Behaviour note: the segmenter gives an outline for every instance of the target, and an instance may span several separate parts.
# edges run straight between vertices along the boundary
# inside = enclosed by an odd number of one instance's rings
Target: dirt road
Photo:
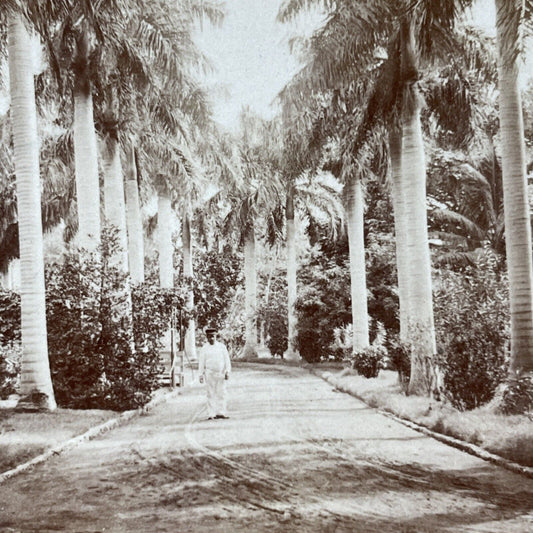
[[[251,367],[235,370],[229,385],[229,420],[206,420],[202,388],[185,389],[183,394],[99,438],[82,445],[0,485],[0,532],[7,532],[251,532],[469,532],[533,532],[533,480],[513,474],[422,435],[380,415],[352,397],[333,391],[327,383],[299,368]]]

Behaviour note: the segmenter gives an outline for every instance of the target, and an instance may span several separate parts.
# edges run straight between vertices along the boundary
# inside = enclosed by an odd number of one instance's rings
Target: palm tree
[[[271,159],[277,167],[281,177],[282,184],[280,204],[272,209],[272,215],[268,218],[269,226],[269,236],[268,241],[271,246],[279,241],[279,233],[284,221],[285,229],[285,244],[287,260],[287,320],[288,330],[287,349],[283,356],[286,360],[300,360],[300,355],[296,350],[297,324],[295,305],[297,297],[297,257],[296,248],[297,222],[300,217],[308,223],[308,229],[311,234],[317,225],[326,225],[331,229],[330,236],[336,239],[336,230],[343,217],[338,184],[332,175],[315,168],[317,162],[313,160],[312,151],[308,143],[308,139],[297,117],[289,118],[289,102],[284,102],[284,132],[269,135],[269,139],[280,139],[284,146],[273,146],[274,155]]]
[[[129,135],[123,135],[122,145],[131,143],[134,137],[138,146],[128,147],[127,189],[130,203],[138,204],[138,193],[133,179],[143,162],[145,168],[160,169],[153,174],[169,177],[167,190],[172,191],[191,181],[190,168],[186,168],[191,157],[183,153],[190,142],[191,123],[202,124],[206,122],[209,113],[204,92],[199,88],[191,73],[191,64],[206,68],[206,62],[194,43],[193,32],[195,21],[205,18],[214,24],[219,24],[223,17],[223,11],[217,3],[203,2],[199,5],[188,2],[174,3],[163,1],[149,4],[135,3],[135,9],[130,9],[124,28],[125,38],[118,37],[110,63],[114,65],[115,76],[119,81],[109,85],[108,91],[118,91],[118,106],[112,106],[115,121],[129,129]],[[130,215],[129,232],[135,236],[135,249],[140,249],[142,242],[140,230],[141,222]],[[130,268],[137,272],[136,279],[143,277],[143,254],[137,253],[135,259],[130,252]],[[130,211],[140,214],[140,208],[133,204]],[[166,144],[170,149],[161,146]]]
[[[502,170],[507,259],[510,290],[511,332],[511,353],[510,378],[533,372],[533,270],[531,250],[532,243],[525,163],[524,131],[521,98],[518,83],[521,25],[524,21],[526,4],[525,0],[495,0],[497,12],[496,19],[498,59],[498,74],[502,152]]]
[[[75,169],[78,216],[78,238],[79,246],[90,251],[95,251],[100,241],[101,228],[100,213],[100,193],[98,167],[97,141],[94,123],[92,89],[90,66],[90,50],[88,29],[86,24],[82,23],[80,32],[75,35],[76,50],[72,65],[74,75],[73,90],[74,120],[73,124],[74,138]]]
[[[23,356],[22,360],[19,407],[38,407],[50,410],[56,407],[48,359],[44,275],[43,250],[39,171],[39,143],[37,133],[37,127],[33,73],[31,59],[32,55],[30,38],[20,15],[12,14],[8,26],[11,105],[15,169],[17,177],[17,202],[19,217],[18,222],[21,265],[21,328]]]
[[[102,149],[102,163],[104,178],[104,212],[106,222],[117,229],[118,242],[119,248],[118,257],[111,258],[123,271],[128,272],[129,268],[128,259],[128,245],[124,183],[124,175],[121,160],[121,145],[119,141],[117,124],[114,118],[114,113],[110,111],[103,117],[107,123],[105,128],[106,134]]]
[[[353,90],[359,97],[359,114],[355,113],[350,152],[357,152],[365,143],[370,133],[379,121],[386,120],[393,137],[395,160],[391,166],[395,173],[395,217],[406,216],[396,224],[402,236],[397,244],[398,255],[397,262],[401,286],[400,295],[407,299],[406,305],[401,305],[401,310],[407,312],[407,319],[403,323],[409,326],[409,339],[413,347],[410,392],[424,394],[429,391],[431,359],[436,347],[433,317],[431,286],[431,269],[426,219],[425,160],[421,124],[420,59],[430,60],[436,55],[446,53],[451,49],[452,31],[458,8],[470,3],[451,0],[436,3],[430,0],[421,0],[417,2],[378,0],[366,2],[334,2],[316,0],[331,14],[323,28],[313,37],[312,44],[317,49],[310,62],[310,70],[315,69],[309,85],[310,90],[333,91],[343,95]],[[288,0],[279,14],[282,19],[288,19],[310,2],[303,0]],[[370,90],[364,85],[357,91],[357,83],[365,79]]]
[[[361,76],[357,83],[347,83],[343,88],[342,92],[332,89],[328,80],[320,79],[322,65],[317,59],[329,42],[331,29],[326,28],[315,36],[311,50],[314,54],[299,74],[284,90],[281,95],[285,108],[285,115],[289,114],[293,116],[291,128],[297,136],[305,136],[304,151],[315,155],[302,154],[300,164],[304,161],[311,169],[325,164],[344,185],[343,200],[349,244],[351,279],[353,348],[356,352],[369,346],[368,312],[365,267],[365,254],[363,232],[363,186],[362,181],[369,172],[368,159],[374,151],[367,146],[354,150],[349,128],[354,126],[354,119],[346,114],[346,109],[361,105],[362,86],[368,83],[367,77]],[[292,142],[287,150],[290,159],[295,160],[293,153],[300,153]],[[305,113],[299,108],[305,105]],[[344,71],[340,76],[345,77]]]
[[[295,306],[297,295],[296,277],[298,264],[296,258],[296,245],[297,219],[304,219],[308,225],[308,233],[312,234],[316,231],[316,227],[328,228],[330,238],[337,239],[337,228],[344,222],[343,209],[339,184],[331,174],[322,172],[306,172],[292,183],[286,193],[287,203],[285,214],[286,222],[287,276],[288,298],[288,349],[283,358],[290,359],[299,359],[299,354],[295,352],[296,338],[298,333]]]
[[[126,213],[128,244],[127,246],[129,263],[129,270],[132,282],[135,284],[143,283],[145,278],[144,267],[144,239],[142,219],[139,192],[138,172],[134,142],[126,147],[125,154],[125,177]]]
[[[241,114],[241,138],[238,149],[238,172],[241,178],[227,193],[231,209],[225,221],[225,233],[235,232],[239,243],[244,249],[245,309],[245,345],[242,352],[243,358],[257,357],[257,272],[256,257],[257,235],[262,214],[271,212],[272,206],[279,203],[280,193],[279,177],[264,147],[268,146],[267,135],[270,130],[267,124],[253,115],[248,110]]]

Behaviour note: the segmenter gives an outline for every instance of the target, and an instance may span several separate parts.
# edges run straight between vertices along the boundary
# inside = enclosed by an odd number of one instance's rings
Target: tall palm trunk
[[[89,75],[88,56],[89,52],[88,38],[86,32],[82,32],[78,40],[78,49],[75,67],[73,98],[74,102],[74,118],[73,129],[78,218],[78,242],[81,247],[91,251],[95,250],[100,242],[101,227],[100,220],[100,197],[97,144],[94,126],[93,105]]]
[[[257,357],[257,335],[256,312],[257,279],[256,270],[256,250],[255,231],[253,226],[246,231],[244,246],[244,264],[245,286],[245,345],[243,351],[243,357]]]
[[[409,394],[429,394],[432,378],[432,358],[436,351],[436,344],[433,312],[431,270],[427,224],[426,195],[426,176],[423,141],[420,120],[420,107],[407,104],[403,111],[403,143],[401,164],[405,189],[407,224],[407,252],[409,259],[408,271],[409,289],[409,339],[412,345],[411,362],[411,374],[409,386]]]
[[[367,301],[366,273],[364,239],[364,227],[363,196],[361,180],[351,176],[346,184],[345,202],[346,200],[347,229],[349,244],[350,272],[351,282],[351,298],[353,333],[353,351],[356,352],[364,349],[369,346],[368,308]]]
[[[407,239],[405,185],[402,181],[403,175],[401,171],[401,165],[402,143],[401,132],[395,129],[389,136],[389,142],[391,165],[392,201],[393,201],[395,232],[396,256],[399,303],[400,327],[400,340],[407,343],[408,337],[409,311],[409,291],[408,278],[409,258],[407,246]]]
[[[36,407],[55,410],[56,404],[52,385],[48,355],[42,229],[39,169],[39,144],[37,129],[31,42],[21,18],[14,16],[10,21],[8,30],[9,42],[9,65],[14,155],[16,178],[21,277],[21,330],[23,354],[22,358],[19,408]]]
[[[191,222],[189,214],[190,210],[185,208],[183,216],[182,229],[183,261],[183,273],[184,277],[192,282],[194,274],[193,267],[193,262],[191,228]],[[195,327],[195,322],[194,318],[190,318],[187,325],[187,330],[185,336],[185,350],[190,360],[197,360],[196,348]],[[187,298],[187,311],[192,312],[194,309],[194,294],[192,284],[188,291]]]
[[[132,282],[136,284],[144,282],[144,240],[142,219],[137,178],[137,169],[133,142],[127,151],[126,162],[126,184],[125,188],[126,196],[126,221],[127,225],[129,269]]]
[[[120,155],[120,145],[116,139],[108,139],[103,153],[104,193],[104,210],[106,221],[110,224],[115,227],[118,232],[118,244],[120,248],[114,260],[119,267],[126,272],[128,271],[128,242],[126,220],[126,213],[123,172]]]
[[[420,117],[421,101],[417,86],[418,68],[414,42],[414,23],[407,19],[402,22],[401,64],[403,87],[402,116],[402,147],[401,164],[402,181],[404,188],[407,240],[409,302],[408,306],[409,318],[409,340],[412,346],[411,355],[411,373],[409,385],[409,394],[429,394],[432,385],[433,367],[433,356],[436,351],[436,344],[433,312],[431,270],[427,221],[426,192],[426,172],[424,148]]]
[[[288,311],[288,346],[283,358],[287,360],[300,360],[300,355],[295,347],[296,346],[297,324],[297,319],[295,311],[295,306],[297,295],[297,271],[296,248],[296,233],[294,207],[294,191],[291,187],[287,194],[286,209],[286,242],[287,264],[287,279],[288,299],[287,303]]]
[[[533,371],[533,272],[531,248],[532,244],[525,165],[524,133],[521,100],[518,84],[518,69],[517,58],[512,54],[519,37],[519,5],[514,5],[508,0],[496,0],[497,14],[497,25],[500,119],[502,146],[502,173],[504,197],[505,235],[510,292],[511,334],[511,353],[510,378]],[[511,18],[516,16],[514,27],[510,27]],[[515,8],[516,14],[510,13]]]
[[[174,288],[173,257],[172,229],[172,213],[170,196],[167,192],[158,191],[158,223],[157,236],[158,242],[159,264],[160,288]]]

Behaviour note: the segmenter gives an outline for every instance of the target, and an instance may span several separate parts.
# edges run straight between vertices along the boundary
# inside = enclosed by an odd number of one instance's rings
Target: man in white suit
[[[198,368],[200,383],[205,381],[206,385],[208,416],[208,419],[224,419],[228,418],[226,411],[226,380],[228,380],[231,369],[231,364],[228,350],[224,344],[216,340],[216,328],[208,328],[205,330],[207,341],[200,350],[198,356]]]

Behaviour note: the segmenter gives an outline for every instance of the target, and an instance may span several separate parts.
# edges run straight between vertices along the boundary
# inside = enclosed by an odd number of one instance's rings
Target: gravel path
[[[229,420],[207,421],[202,388],[185,389],[183,394],[118,428],[80,446],[0,485],[0,532],[233,532],[470,532],[533,532],[533,481],[490,464],[438,442],[381,415],[350,396],[333,391],[327,383],[296,367],[249,367],[235,370],[229,383]]]

